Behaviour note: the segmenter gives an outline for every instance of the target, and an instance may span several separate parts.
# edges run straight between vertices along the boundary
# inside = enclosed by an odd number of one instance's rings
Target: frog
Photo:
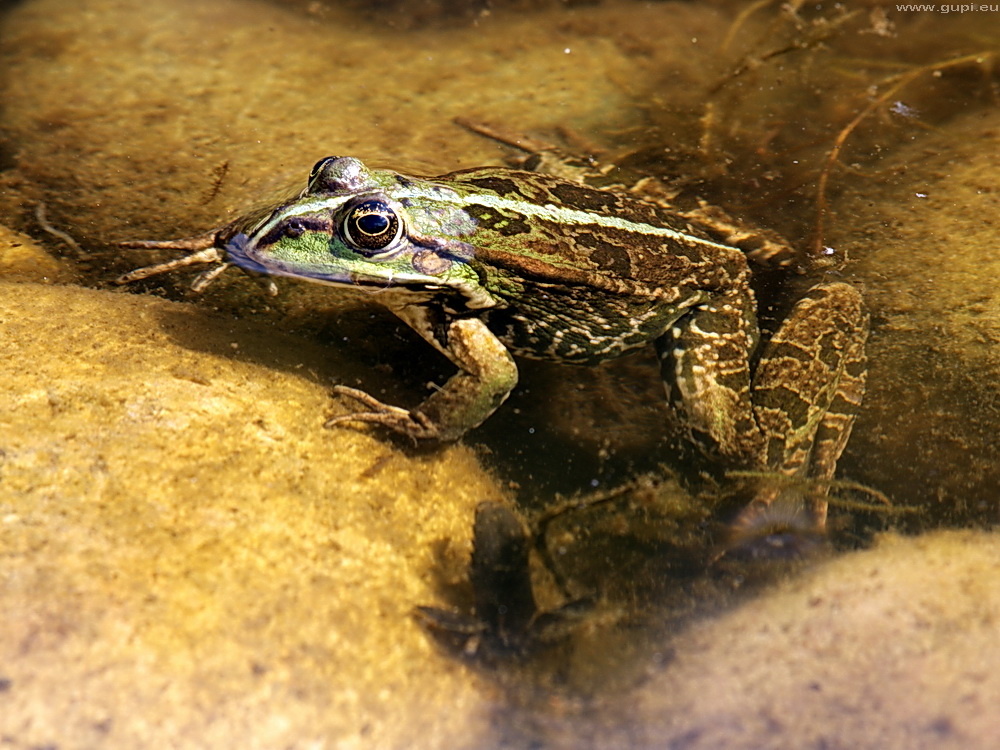
[[[737,233],[710,221],[717,211],[678,211],[664,194],[650,200],[607,184],[594,187],[589,178],[606,173],[586,161],[556,171],[488,165],[425,178],[373,167],[352,156],[327,156],[314,163],[303,190],[289,199],[191,239],[125,241],[124,247],[194,251],[180,259],[130,272],[117,279],[123,284],[190,264],[208,263],[216,266],[195,283],[203,286],[230,265],[265,279],[281,277],[364,293],[393,313],[454,364],[457,372],[414,408],[389,404],[361,389],[340,384],[332,392],[357,406],[328,420],[325,426],[373,425],[419,443],[457,441],[492,416],[519,382],[516,357],[587,366],[652,345],[657,354],[667,399],[690,440],[717,466],[811,480],[817,488],[804,502],[809,527],[824,529],[827,513],[826,489],[852,430],[864,396],[869,318],[860,291],[844,280],[822,281],[804,293],[768,338],[760,330],[748,250],[733,239]],[[780,493],[761,491],[750,501],[737,523],[752,527]]]

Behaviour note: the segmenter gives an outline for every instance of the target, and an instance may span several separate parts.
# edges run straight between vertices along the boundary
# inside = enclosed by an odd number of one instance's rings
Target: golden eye
[[[342,225],[343,235],[346,241],[360,251],[376,251],[385,249],[397,241],[402,234],[402,225],[395,211],[382,201],[370,200],[355,206],[347,215]]]

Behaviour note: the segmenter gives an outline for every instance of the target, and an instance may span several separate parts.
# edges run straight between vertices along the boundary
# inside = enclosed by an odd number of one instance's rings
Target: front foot
[[[332,390],[335,394],[351,398],[363,404],[369,411],[357,412],[331,418],[325,422],[324,427],[330,428],[340,424],[355,422],[373,423],[416,440],[443,440],[439,427],[426,416],[418,412],[387,404],[361,390],[337,384]]]
[[[460,370],[414,409],[406,409],[386,404],[363,391],[345,386],[335,386],[334,393],[359,401],[367,410],[333,418],[326,423],[326,427],[347,422],[368,422],[388,428],[413,440],[451,441],[457,440],[487,419],[507,397],[517,383],[517,369],[512,356],[479,318],[461,318],[450,323],[441,338],[449,344],[443,350]],[[412,310],[395,312],[438,347],[442,343],[433,336],[434,332],[422,324],[424,318]],[[412,322],[406,315],[413,315]]]

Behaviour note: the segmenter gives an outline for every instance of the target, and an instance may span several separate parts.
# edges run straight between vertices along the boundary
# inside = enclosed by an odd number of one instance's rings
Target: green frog
[[[723,466],[829,480],[848,438],[863,395],[868,319],[858,290],[843,282],[819,284],[798,301],[761,351],[756,307],[746,252],[700,212],[680,212],[661,199],[653,201],[587,184],[587,165],[555,175],[505,167],[481,167],[428,178],[369,168],[356,158],[329,156],[314,164],[303,192],[290,200],[194,239],[122,243],[129,247],[196,250],[184,259],[128,273],[118,281],[126,282],[191,263],[229,263],[250,272],[364,291],[399,317],[456,366],[458,372],[414,409],[388,404],[360,389],[339,385],[333,390],[358,406],[326,424],[370,423],[416,440],[447,441],[459,438],[488,418],[509,395],[519,379],[515,356],[589,365],[653,344],[658,353],[668,398],[698,445]],[[825,492],[808,502],[812,525],[822,528],[826,515]],[[755,504],[765,509],[771,499],[761,494]]]

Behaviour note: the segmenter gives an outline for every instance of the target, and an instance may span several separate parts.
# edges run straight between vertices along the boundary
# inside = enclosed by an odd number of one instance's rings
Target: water
[[[3,8],[0,219],[14,234],[0,238],[2,348],[8,354],[0,399],[0,597],[0,733],[15,746],[400,747],[987,747],[996,735],[996,551],[997,454],[1000,311],[997,295],[995,57],[998,35],[996,14],[888,14],[803,8],[800,24],[765,6],[736,21],[739,8],[632,2],[449,10],[445,4],[381,5],[375,14],[326,3],[23,0]],[[458,445],[418,449],[374,431],[323,430],[323,421],[345,408],[328,397],[331,382],[360,386],[391,403],[416,403],[451,370],[404,326],[365,302],[286,282],[275,299],[233,271],[193,301],[184,272],[121,290],[110,281],[148,258],[110,245],[116,239],[186,237],[223,224],[303,179],[320,156],[340,153],[422,175],[502,161],[511,151],[452,123],[454,117],[477,117],[671,177],[682,197],[697,194],[849,264],[831,273],[860,285],[873,312],[869,388],[862,416],[837,474],[886,494],[893,508],[858,510],[872,495],[835,487],[830,537],[802,559],[750,563],[735,554],[717,557],[738,501],[732,482],[696,476],[691,453],[673,433],[650,352],[593,369],[524,364],[518,389],[496,416]],[[524,662],[470,661],[437,645],[411,616],[417,604],[467,611],[473,511],[482,500],[501,502],[533,520],[564,498],[625,486],[603,503],[568,510],[550,523],[530,569],[541,610],[589,595],[596,603],[568,639]],[[821,273],[803,258],[794,271],[758,274],[766,325]],[[34,210],[42,202],[47,224],[74,237],[81,253],[44,229]],[[817,188],[825,171],[827,211],[818,215]]]

